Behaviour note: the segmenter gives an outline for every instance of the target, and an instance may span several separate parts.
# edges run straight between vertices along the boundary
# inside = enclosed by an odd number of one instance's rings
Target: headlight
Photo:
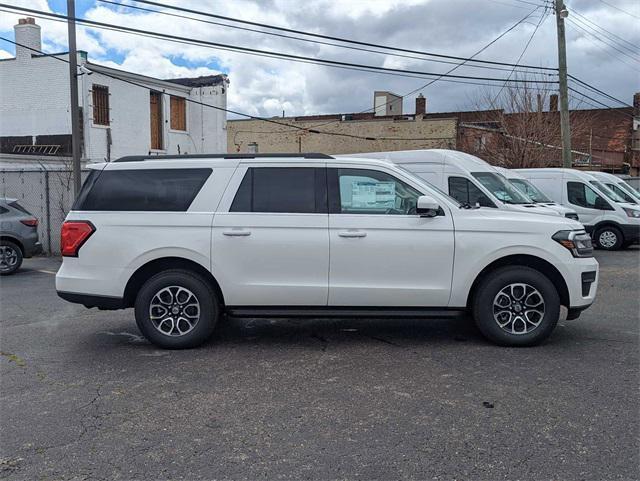
[[[634,218],[640,218],[640,210],[629,208],[627,208],[623,207],[623,209],[627,215],[628,216]]]
[[[564,231],[560,231],[553,235],[552,238],[570,251],[574,257],[593,257],[593,248],[590,235],[583,231],[572,231],[566,230]]]

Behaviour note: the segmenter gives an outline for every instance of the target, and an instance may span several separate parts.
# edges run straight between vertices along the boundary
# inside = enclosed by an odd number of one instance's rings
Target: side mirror
[[[438,211],[440,210],[440,206],[436,200],[430,196],[420,196],[417,201],[416,212],[419,216],[424,217],[434,217],[438,215]]]
[[[596,197],[594,206],[596,209],[603,210],[610,210],[611,208],[607,201],[600,197]]]

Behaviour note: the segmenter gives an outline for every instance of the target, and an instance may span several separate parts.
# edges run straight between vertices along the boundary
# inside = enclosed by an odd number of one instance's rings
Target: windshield
[[[637,190],[632,186],[626,182],[623,181],[618,184],[619,187],[631,195],[638,201],[640,201],[640,192]]]
[[[394,166],[403,171],[404,174],[411,178],[416,182],[420,184],[425,184],[429,187],[448,199],[450,201],[456,206],[458,207],[462,204],[459,201],[452,197],[448,194],[432,184],[425,179],[408,170],[400,165],[396,164]]]
[[[551,203],[554,202],[550,199],[542,192],[536,187],[528,181],[523,179],[515,179],[511,178],[513,179],[508,179],[510,183],[530,198],[536,203]]]
[[[532,204],[533,202],[529,197],[511,184],[501,175],[489,172],[476,172],[471,174],[487,189],[497,198],[501,201],[508,204]]]
[[[591,180],[590,183],[595,186],[596,186],[598,190],[608,198],[613,201],[617,203],[624,203],[625,200],[609,188],[600,182],[595,180]]]
[[[623,189],[621,184],[617,185],[613,183],[606,183],[607,188],[608,187],[620,197],[626,201],[624,202],[633,203],[637,203],[637,199],[634,196]]]

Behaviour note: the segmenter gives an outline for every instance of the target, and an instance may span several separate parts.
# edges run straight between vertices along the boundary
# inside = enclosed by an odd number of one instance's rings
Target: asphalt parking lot
[[[131,310],[108,312],[87,309],[58,300],[54,288],[55,259],[29,259],[19,274],[1,279],[0,368],[0,478],[34,480],[91,479],[190,479],[271,480],[279,479],[564,480],[631,480],[640,478],[639,372],[640,248],[619,252],[597,252],[601,267],[600,289],[596,304],[576,321],[563,321],[543,347],[519,349],[494,347],[483,340],[469,321],[374,320],[227,320],[205,347],[188,351],[159,351],[140,336]]]

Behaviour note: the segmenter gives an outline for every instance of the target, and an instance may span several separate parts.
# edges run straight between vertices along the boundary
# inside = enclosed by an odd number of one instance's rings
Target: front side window
[[[192,202],[211,173],[211,168],[193,168],[189,169],[144,169],[92,171],[74,204],[73,210],[94,211],[187,211]]]
[[[93,123],[97,125],[103,125],[108,126],[110,124],[109,109],[110,111],[109,102],[109,90],[107,86],[95,85],[95,83],[92,87],[93,115]]]
[[[283,213],[327,213],[326,188],[326,168],[302,167],[285,168],[277,167],[252,167],[247,170],[230,207],[230,212]]]
[[[476,172],[471,174],[488,190],[497,198],[501,201],[507,204],[531,204],[532,200],[508,182],[503,176],[489,172]]]
[[[448,181],[449,189],[449,195],[464,204],[475,206],[476,204],[482,207],[487,207],[496,208],[495,204],[471,181],[463,177],[449,177]]]
[[[637,190],[632,186],[626,182],[623,181],[618,184],[618,186],[639,201],[640,201],[640,192]]]
[[[329,169],[330,213],[355,214],[391,215],[412,215],[416,214],[417,199],[422,195],[419,191],[389,174],[380,171],[365,169]]]
[[[567,195],[570,203],[581,207],[603,210],[613,210],[613,208],[609,205],[605,199],[598,195],[595,191],[585,184],[581,182],[567,182]]]
[[[544,193],[528,181],[523,179],[509,179],[509,182],[521,191],[535,202],[538,203],[549,203],[553,201],[547,197]]]

